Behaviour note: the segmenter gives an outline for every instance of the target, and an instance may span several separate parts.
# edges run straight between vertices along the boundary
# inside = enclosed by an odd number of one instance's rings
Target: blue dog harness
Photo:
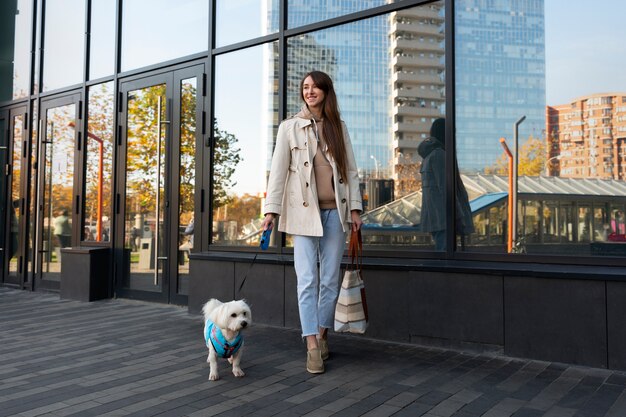
[[[229,358],[237,352],[243,343],[243,336],[239,333],[233,342],[228,342],[224,336],[220,328],[216,325],[211,320],[207,320],[205,327],[205,340],[207,344],[210,342],[219,357],[225,358]]]

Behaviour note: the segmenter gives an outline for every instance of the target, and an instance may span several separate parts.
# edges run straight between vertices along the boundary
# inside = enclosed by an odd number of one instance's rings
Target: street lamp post
[[[374,160],[375,168],[375,178],[379,179],[379,173],[378,162],[375,156],[374,155],[370,155],[370,158]]]
[[[513,191],[512,189],[513,199],[512,203],[513,209],[511,223],[510,227],[512,228],[513,232],[513,236],[512,236],[514,244],[518,243],[517,242],[517,208],[518,180],[518,144],[519,126],[526,118],[525,114],[518,120],[514,124],[514,142],[513,165]]]

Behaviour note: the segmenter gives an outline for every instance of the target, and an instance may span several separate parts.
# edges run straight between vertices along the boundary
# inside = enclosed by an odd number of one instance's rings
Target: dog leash
[[[255,262],[257,258],[258,254],[258,251],[254,256],[250,265],[246,272],[237,292],[237,296],[240,293],[246,281],[247,277]]]

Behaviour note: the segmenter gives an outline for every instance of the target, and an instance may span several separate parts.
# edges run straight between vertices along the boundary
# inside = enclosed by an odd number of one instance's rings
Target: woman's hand
[[[356,210],[352,210],[351,212],[352,226],[352,231],[356,231],[360,230],[362,224],[362,220],[360,216],[360,211]]]
[[[262,230],[272,229],[273,227],[273,222],[276,216],[274,213],[267,213],[262,223]]]

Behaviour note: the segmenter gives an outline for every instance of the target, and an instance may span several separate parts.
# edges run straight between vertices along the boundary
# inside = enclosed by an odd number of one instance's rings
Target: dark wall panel
[[[518,277],[505,277],[504,285],[506,306],[505,317],[506,332],[505,339],[505,353],[508,355],[600,367],[607,367],[607,355],[605,282],[596,281]]]
[[[408,272],[403,271],[399,272],[394,271],[374,270],[364,268],[363,272],[369,316],[369,325],[365,336],[403,342],[409,342],[409,328],[412,318],[409,314],[408,299]]]
[[[607,315],[608,337],[608,368],[615,369],[626,370],[626,283],[620,282],[607,282]]]
[[[253,319],[253,322],[257,321],[261,323],[278,326],[284,326],[284,303],[285,299],[284,282],[284,266],[282,265],[255,263],[251,268],[249,263],[235,263],[236,278],[235,283],[235,299],[245,299],[251,307]],[[238,292],[244,277],[247,277],[241,292]]]
[[[407,294],[411,324],[410,333],[412,337],[441,339],[493,345],[502,345],[504,341],[503,332],[503,317],[502,280],[500,276],[485,275],[455,274],[415,271],[409,273],[410,279]]]
[[[225,262],[198,260],[190,259],[190,284],[188,300],[188,309],[191,314],[199,314],[203,304],[211,298],[216,298],[222,301],[228,301],[234,299],[234,292],[235,288],[234,277],[234,263],[230,261]]]

